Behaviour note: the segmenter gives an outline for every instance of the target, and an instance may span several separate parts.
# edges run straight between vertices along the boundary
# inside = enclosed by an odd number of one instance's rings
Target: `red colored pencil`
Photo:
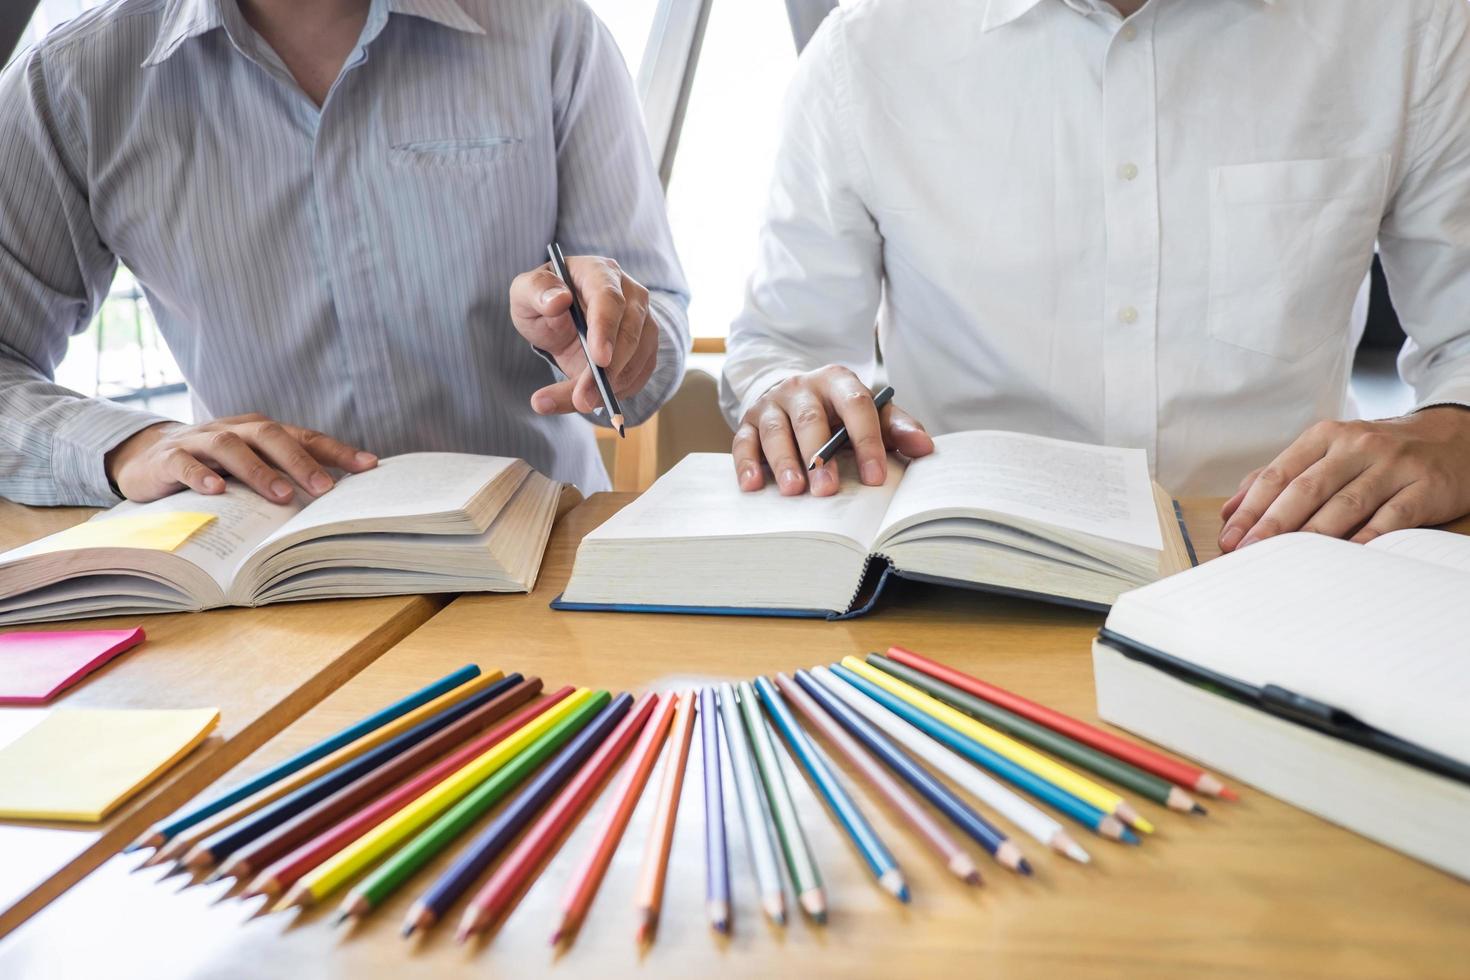
[[[251,885],[242,897],[266,894],[273,899],[296,882],[300,877],[449,776],[490,747],[508,737],[531,720],[570,695],[576,688],[568,685],[527,707],[356,814],[313,838],[267,868]]]
[[[1176,784],[1189,787],[1203,793],[1229,800],[1238,799],[1237,795],[1211,774],[1148,749],[899,646],[890,646],[887,654],[890,658],[1011,711],[1019,715]]]
[[[672,693],[661,697],[656,713],[644,730],[629,762],[627,775],[617,791],[617,800],[599,832],[596,843],[573,878],[574,883],[563,904],[563,918],[552,939],[553,945],[571,936],[583,921],[656,762],[673,718],[678,698]]]
[[[557,850],[566,833],[648,721],[659,697],[648,692],[637,702],[627,716],[558,796],[536,824],[531,828],[466,907],[455,939],[462,942],[506,915],[513,900],[542,863]]]

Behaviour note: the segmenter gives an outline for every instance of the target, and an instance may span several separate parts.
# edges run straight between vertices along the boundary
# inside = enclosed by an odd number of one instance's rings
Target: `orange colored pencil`
[[[551,941],[555,944],[570,937],[583,921],[650,775],[673,719],[677,698],[671,694],[662,696],[653,717],[644,730],[628,764],[628,773],[617,791],[616,804],[609,813],[597,837],[597,842],[573,878],[573,884],[563,904],[563,918]]]
[[[640,873],[636,904],[640,917],[638,941],[645,944],[652,939],[661,906],[675,823],[693,731],[695,714],[695,692],[688,691],[678,697],[672,728],[668,758],[661,778],[656,809]]]

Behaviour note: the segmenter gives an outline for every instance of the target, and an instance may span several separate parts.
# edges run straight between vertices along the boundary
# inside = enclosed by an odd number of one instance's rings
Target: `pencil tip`
[[[819,462],[819,457],[813,456],[806,467],[809,472],[815,469]]]
[[[982,878],[978,870],[973,869],[963,876],[963,880],[968,884],[974,886],[978,886],[982,884]]]
[[[1217,794],[1219,798],[1229,801],[1238,801],[1239,797],[1237,793],[1228,787],[1222,787]]]
[[[346,910],[339,910],[335,915],[331,921],[331,925],[335,927],[341,926],[351,917],[351,913]]]
[[[1071,859],[1080,863],[1086,864],[1090,863],[1090,854],[1078,844],[1074,842],[1069,842],[1066,847],[1064,853]]]
[[[1023,858],[1017,863],[1017,869],[1022,875],[1030,876],[1034,874],[1034,870],[1032,866],[1027,860]]]
[[[416,929],[416,924],[413,922],[405,922],[402,926],[400,932],[400,937],[406,939],[412,936]]]
[[[1139,836],[1129,829],[1125,828],[1120,832],[1120,840],[1125,843],[1135,845],[1140,845],[1140,840]]]
[[[1199,815],[1208,815],[1208,810],[1198,803],[1195,803],[1192,808],[1192,812]]]

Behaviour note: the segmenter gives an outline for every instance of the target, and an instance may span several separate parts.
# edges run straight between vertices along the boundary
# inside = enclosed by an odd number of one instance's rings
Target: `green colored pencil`
[[[435,856],[445,849],[567,741],[610,701],[609,692],[597,691],[581,705],[533,742],[441,816],[409,841],[372,872],[347,895],[335,919],[339,923],[349,918],[360,918],[379,905]]]
[[[982,699],[918,670],[873,652],[866,659],[869,664],[909,684],[1000,731],[1099,775],[1144,797],[1175,810],[1201,813],[1206,812],[1188,794],[1173,784],[1126,762],[1092,748],[1056,731]]]
[[[825,923],[827,911],[825,895],[819,873],[798,819],[794,802],[780,766],[772,732],[761,711],[753,686],[748,682],[740,682],[738,686],[739,704],[781,843],[787,866],[800,903],[815,922]]]

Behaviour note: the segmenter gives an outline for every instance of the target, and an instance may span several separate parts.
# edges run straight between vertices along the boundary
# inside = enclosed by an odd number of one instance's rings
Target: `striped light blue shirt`
[[[320,430],[384,456],[408,451],[447,450],[515,456],[590,493],[608,485],[586,418],[535,416],[527,400],[556,372],[514,331],[506,295],[513,277],[544,262],[546,242],[559,238],[568,253],[609,255],[648,289],[660,332],[658,366],[646,389],[622,403],[633,425],[651,415],[679,384],[689,343],[687,297],[630,79],[611,36],[580,0],[373,0],[363,35],[319,109],[229,0],[115,0],[53,32],[0,76],[0,496],[29,503],[104,505],[115,501],[102,467],[105,451],[159,418],[109,402],[82,398],[50,380],[70,338],[90,322],[120,259],[135,273],[193,393],[198,419],[254,412]]]

